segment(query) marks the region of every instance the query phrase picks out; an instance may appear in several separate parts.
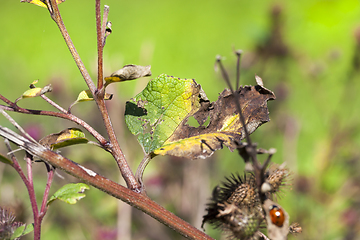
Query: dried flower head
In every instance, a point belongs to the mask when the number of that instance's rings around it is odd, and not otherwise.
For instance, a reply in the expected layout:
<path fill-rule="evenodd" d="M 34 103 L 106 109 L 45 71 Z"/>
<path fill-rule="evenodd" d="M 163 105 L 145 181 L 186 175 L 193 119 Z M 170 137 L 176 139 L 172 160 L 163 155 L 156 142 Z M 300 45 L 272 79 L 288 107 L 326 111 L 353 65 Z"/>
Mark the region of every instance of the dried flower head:
<path fill-rule="evenodd" d="M 282 189 L 282 187 L 290 185 L 289 180 L 290 175 L 290 171 L 282 165 L 279 166 L 275 164 L 272 164 L 269 168 L 266 173 L 267 179 L 266 181 L 270 184 L 271 188 L 270 192 L 273 193 L 279 193 Z"/>
<path fill-rule="evenodd" d="M 207 214 L 203 216 L 202 228 L 205 223 L 209 223 L 215 227 L 220 229 L 231 239 L 243 239 L 247 240 L 258 239 L 260 235 L 260 229 L 267 225 L 268 233 L 276 239 L 281 239 L 287 235 L 289 231 L 289 217 L 285 210 L 279 205 L 271 200 L 274 196 L 274 194 L 278 194 L 283 186 L 289 185 L 288 180 L 290 173 L 284 166 L 280 166 L 273 164 L 265 174 L 265 182 L 261 188 L 261 192 L 266 193 L 266 203 L 272 203 L 265 209 L 259 197 L 255 176 L 249 172 L 242 177 L 238 175 L 232 175 L 220 186 L 215 187 L 213 191 L 212 197 L 206 208 Z"/>
<path fill-rule="evenodd" d="M 202 226 L 207 222 L 214 226 L 215 228 L 219 228 L 227 234 L 229 238 L 250 240 L 251 239 L 255 239 L 257 231 L 263 226 L 264 218 L 262 208 L 259 199 L 256 188 L 254 175 L 248 174 L 243 177 L 233 175 L 224 182 L 222 187 L 217 186 L 213 191 L 211 202 L 207 206 L 207 215 L 204 216 Z"/>
<path fill-rule="evenodd" d="M 15 230 L 23 224 L 18 222 L 14 222 L 15 218 L 15 217 L 12 212 L 7 209 L 5 209 L 0 207 L 0 239 L 3 240 L 10 240 Z M 20 238 L 18 238 L 13 239 L 16 240 Z"/>

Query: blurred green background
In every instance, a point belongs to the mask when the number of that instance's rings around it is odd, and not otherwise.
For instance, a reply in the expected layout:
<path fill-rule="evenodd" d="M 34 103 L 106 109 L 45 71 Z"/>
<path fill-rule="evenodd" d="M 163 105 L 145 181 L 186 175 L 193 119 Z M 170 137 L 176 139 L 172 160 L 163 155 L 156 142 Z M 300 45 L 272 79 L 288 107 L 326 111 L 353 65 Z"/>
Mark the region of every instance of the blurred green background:
<path fill-rule="evenodd" d="M 222 1 L 128 1 L 108 0 L 101 3 L 109 5 L 113 32 L 108 38 L 104 52 L 105 75 L 109 75 L 126 64 L 152 65 L 153 77 L 163 73 L 183 78 L 194 78 L 202 87 L 211 101 L 215 101 L 218 95 L 226 86 L 214 68 L 215 56 L 220 54 L 230 75 L 234 80 L 236 60 L 232 50 L 243 49 L 241 84 L 255 84 L 254 75 L 262 76 L 265 86 L 275 92 L 277 100 L 268 103 L 271 121 L 258 129 L 251 138 L 263 148 L 276 148 L 277 152 L 272 159 L 276 163 L 286 162 L 292 174 L 291 185 L 285 189 L 278 200 L 290 215 L 290 222 L 299 222 L 304 232 L 288 239 L 360 239 L 360 127 L 360 98 L 357 94 L 360 88 L 360 6 L 359 0 L 245 1 L 228 0 Z M 38 87 L 52 83 L 54 90 L 49 97 L 66 108 L 86 86 L 55 24 L 51 19 L 46 9 L 14 0 L 1 0 L 0 5 L 0 91 L 6 97 L 13 101 L 25 91 L 33 80 L 39 79 Z M 170 230 L 136 210 L 131 211 L 126 205 L 93 188 L 75 207 L 58 202 L 53 204 L 44 220 L 42 239 L 183 239 Z M 158 157 L 149 164 L 144 176 L 148 194 L 159 203 L 199 228 L 205 205 L 213 188 L 232 173 L 243 172 L 244 165 L 237 154 L 224 149 L 214 154 L 210 159 L 193 161 L 181 159 Z M 68 0 L 59 6 L 64 21 L 75 45 L 92 77 L 96 79 L 96 38 L 94 1 Z M 142 158 L 141 149 L 135 138 L 128 133 L 123 121 L 124 103 L 144 88 L 149 77 L 108 87 L 116 95 L 108 105 L 121 145 L 134 170 Z M 0 163 L 0 205 L 11 207 L 21 221 L 31 223 L 31 210 L 26 190 L 15 170 Z M 116 166 L 109 154 L 90 146 L 78 146 L 62 150 L 63 155 L 116 181 L 120 179 Z M 44 117 L 12 114 L 16 121 L 38 138 L 74 125 L 66 121 Z M 91 102 L 74 107 L 73 112 L 104 133 L 97 109 Z M 43 165 L 35 166 L 37 198 L 42 196 L 46 174 Z M 53 109 L 39 98 L 20 101 L 19 106 L 35 109 Z M 51 193 L 63 185 L 76 180 L 60 172 L 64 179 L 56 176 Z M 207 227 L 206 232 L 215 238 L 222 239 L 220 232 Z M 0 116 L 0 125 L 13 128 L 4 118 Z M 2 143 L 0 150 L 6 152 Z"/>

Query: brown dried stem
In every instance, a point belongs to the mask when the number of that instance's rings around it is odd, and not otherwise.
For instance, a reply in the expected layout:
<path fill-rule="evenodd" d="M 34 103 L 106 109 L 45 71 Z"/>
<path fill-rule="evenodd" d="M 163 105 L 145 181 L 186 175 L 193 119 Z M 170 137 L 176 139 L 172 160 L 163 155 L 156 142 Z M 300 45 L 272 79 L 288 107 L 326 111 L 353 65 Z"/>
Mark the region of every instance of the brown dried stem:
<path fill-rule="evenodd" d="M 130 168 L 120 147 L 115 134 L 105 103 L 104 98 L 100 95 L 104 94 L 97 95 L 98 92 L 93 82 L 73 44 L 63 22 L 57 5 L 56 0 L 49 0 L 49 11 L 52 18 L 58 26 L 71 53 L 83 77 L 94 97 L 94 99 L 99 109 L 103 119 L 105 127 L 109 136 L 110 143 L 104 145 L 114 157 L 117 163 L 121 173 L 128 187 L 133 190 L 139 192 L 140 192 L 141 185 L 137 182 L 133 173 Z M 97 27 L 98 36 L 101 38 L 101 28 Z M 102 54 L 98 57 L 102 59 Z M 102 76 L 102 73 L 99 75 Z M 102 71 L 102 67 L 100 70 Z"/>
<path fill-rule="evenodd" d="M 227 84 L 231 92 L 235 96 L 235 101 L 237 112 L 238 110 L 240 120 L 243 126 L 245 137 L 247 144 L 245 147 L 245 149 L 252 161 L 252 164 L 256 180 L 257 187 L 259 191 L 260 198 L 262 202 L 266 199 L 266 195 L 261 192 L 261 187 L 265 180 L 264 173 L 265 170 L 259 162 L 257 158 L 257 151 L 256 144 L 253 144 L 251 140 L 250 135 L 248 131 L 245 123 L 245 119 L 241 110 L 241 105 L 239 100 L 236 100 L 240 98 L 238 92 L 233 90 L 229 77 L 221 61 L 221 57 L 219 55 L 216 60 L 220 68 L 221 72 L 223 78 Z M 236 81 L 237 89 L 240 82 L 240 58 L 242 52 L 239 50 L 234 53 L 237 55 L 237 65 L 236 69 L 237 69 L 236 77 L 237 77 Z"/>

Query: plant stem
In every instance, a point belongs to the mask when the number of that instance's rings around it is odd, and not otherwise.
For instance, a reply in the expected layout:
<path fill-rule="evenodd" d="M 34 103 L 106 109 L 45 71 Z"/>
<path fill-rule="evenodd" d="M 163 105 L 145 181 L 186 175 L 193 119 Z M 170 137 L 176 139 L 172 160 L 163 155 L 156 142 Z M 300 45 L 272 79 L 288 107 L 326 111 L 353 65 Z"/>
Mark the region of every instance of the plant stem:
<path fill-rule="evenodd" d="M 27 164 L 27 169 L 28 175 L 27 180 L 28 178 L 28 183 L 26 186 L 28 190 L 29 195 L 32 208 L 33 212 L 34 220 L 34 240 L 40 240 L 41 232 L 41 220 L 39 217 L 38 207 L 37 204 L 35 192 L 33 183 L 32 164 L 32 160 L 30 156 L 26 152 L 26 155 L 25 159 Z"/>
<path fill-rule="evenodd" d="M 150 161 L 151 160 L 151 156 L 150 154 L 146 154 L 141 162 L 138 167 L 135 175 L 136 178 L 141 185 L 142 186 L 143 186 L 143 182 L 142 180 L 144 171 L 146 167 Z"/>
<path fill-rule="evenodd" d="M 219 64 L 223 79 L 224 79 L 228 86 L 232 94 L 234 94 L 235 103 L 239 116 L 241 122 L 245 133 L 245 138 L 247 142 L 247 146 L 245 146 L 246 150 L 251 158 L 255 176 L 256 182 L 257 187 L 259 192 L 260 198 L 262 202 L 266 199 L 266 195 L 261 192 L 261 187 L 265 180 L 264 173 L 263 175 L 264 170 L 259 162 L 257 158 L 257 154 L 256 145 L 253 144 L 251 140 L 250 135 L 248 131 L 245 123 L 245 119 L 242 112 L 240 101 L 239 89 L 233 90 L 229 77 L 225 69 L 222 64 L 220 55 L 217 58 L 218 65 Z M 236 84 L 238 85 L 240 81 L 240 62 L 241 52 L 235 52 L 238 58 L 237 65 L 237 75 Z"/>
<path fill-rule="evenodd" d="M 137 192 L 140 192 L 141 186 L 136 180 L 134 175 L 130 168 L 120 147 L 118 142 L 113 128 L 110 119 L 108 112 L 106 108 L 104 98 L 100 96 L 96 93 L 98 92 L 77 51 L 66 29 L 62 19 L 57 5 L 56 0 L 49 0 L 50 5 L 49 10 L 51 16 L 58 26 L 71 53 L 84 79 L 93 95 L 97 105 L 99 109 L 103 119 L 105 127 L 110 139 L 110 143 L 103 144 L 111 153 L 115 159 L 122 175 L 129 188 Z"/>
<path fill-rule="evenodd" d="M 51 6 L 49 6 L 49 11 L 51 8 L 50 14 L 52 18 L 58 26 L 59 29 L 76 63 L 88 87 L 93 94 L 94 94 L 96 89 L 94 84 L 80 57 L 67 31 L 60 14 L 56 0 L 49 0 Z"/>
<path fill-rule="evenodd" d="M 103 47 L 104 47 L 103 43 L 103 39 L 104 37 L 102 33 L 101 20 L 101 11 L 100 0 L 96 0 L 95 2 L 96 18 L 97 41 L 98 61 L 98 75 L 97 79 L 98 81 L 97 88 L 98 90 L 102 89 L 103 85 Z M 104 95 L 104 91 L 102 91 L 103 93 Z"/>
<path fill-rule="evenodd" d="M 106 129 L 108 133 L 111 145 L 109 147 L 110 151 L 115 159 L 122 175 L 128 187 L 132 190 L 138 193 L 142 192 L 141 191 L 141 186 L 137 181 L 126 160 L 117 140 L 116 135 L 112 126 L 112 124 L 105 105 L 105 101 L 103 99 L 98 102 L 98 106 L 103 115 L 102 115 L 104 120 Z"/>
<path fill-rule="evenodd" d="M 108 179 L 103 177 L 92 171 L 87 169 L 55 152 L 35 143 L 33 143 L 13 132 L 9 130 L 5 131 L 0 126 L 0 136 L 7 138 L 24 149 L 31 154 L 47 162 L 53 166 L 62 170 L 84 182 L 85 182 L 114 197 L 123 201 L 132 206 L 137 208 L 189 239 L 212 239 L 212 238 L 175 215 L 153 201 L 144 194 L 140 194 L 135 192 Z"/>
<path fill-rule="evenodd" d="M 34 239 L 38 240 L 41 236 L 41 223 L 44 216 L 46 212 L 46 205 L 50 188 L 54 174 L 55 168 L 50 167 L 45 161 L 48 169 L 48 178 L 41 208 L 40 212 L 39 214 L 36 198 L 35 192 L 33 184 L 32 171 L 32 161 L 31 157 L 26 153 L 25 159 L 27 163 L 27 167 L 28 177 L 25 176 L 14 154 L 12 153 L 10 155 L 13 163 L 12 167 L 17 171 L 24 183 L 28 191 L 29 196 L 33 212 L 34 220 Z M 7 147 L 9 152 L 12 152 L 12 150 L 10 146 L 9 141 L 6 139 L 5 143 Z"/>
<path fill-rule="evenodd" d="M 42 220 L 46 213 L 47 209 L 47 202 L 49 194 L 50 189 L 54 175 L 55 171 L 55 168 L 49 165 L 48 163 L 44 162 L 46 166 L 48 171 L 47 173 L 48 177 L 47 176 L 47 181 L 44 193 L 41 207 L 39 215 L 39 218 Z"/>
<path fill-rule="evenodd" d="M 109 11 L 109 7 L 110 6 L 106 5 L 104 7 L 103 17 L 101 33 L 102 33 L 102 38 L 103 42 L 102 44 L 104 48 L 105 45 L 106 36 L 106 32 L 108 17 Z"/>
<path fill-rule="evenodd" d="M 49 116 L 61 118 L 69 120 L 83 127 L 92 135 L 97 139 L 102 146 L 106 146 L 108 142 L 103 136 L 94 129 L 87 123 L 86 122 L 70 113 L 62 113 L 50 111 L 37 110 L 27 109 L 22 108 L 15 105 L 17 107 L 15 107 L 0 105 L 0 108 L 7 111 L 11 111 L 20 113 L 38 115 Z M 13 105 L 11 101 L 9 105 Z M 0 93 L 0 98 L 2 98 L 2 96 Z"/>
<path fill-rule="evenodd" d="M 43 94 L 40 96 L 47 102 L 51 105 L 59 110 L 64 113 L 68 113 L 68 111 L 61 107 L 61 106 L 54 102 L 46 96 Z"/>

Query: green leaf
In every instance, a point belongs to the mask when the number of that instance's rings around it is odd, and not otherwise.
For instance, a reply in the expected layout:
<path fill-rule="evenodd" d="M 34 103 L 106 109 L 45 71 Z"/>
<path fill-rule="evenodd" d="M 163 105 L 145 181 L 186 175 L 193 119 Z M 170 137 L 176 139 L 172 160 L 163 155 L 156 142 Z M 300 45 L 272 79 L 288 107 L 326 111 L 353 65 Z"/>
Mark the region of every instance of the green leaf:
<path fill-rule="evenodd" d="M 90 90 L 84 90 L 79 93 L 79 94 L 76 101 L 71 104 L 69 108 L 70 109 L 76 104 L 80 102 L 93 101 L 94 99 L 92 94 Z M 104 100 L 111 100 L 113 96 L 113 94 L 105 93 Z"/>
<path fill-rule="evenodd" d="M 145 89 L 133 99 L 126 104 L 125 119 L 130 132 L 138 136 L 138 140 L 143 147 L 146 154 L 157 155 L 169 155 L 190 158 L 205 158 L 210 156 L 217 150 L 227 146 L 232 152 L 244 137 L 244 127 L 240 119 L 235 102 L 236 95 L 232 94 L 230 90 L 226 89 L 221 93 L 217 101 L 210 103 L 200 86 L 193 80 L 175 78 L 164 75 L 160 75 L 159 77 L 149 82 Z M 251 135 L 261 124 L 269 121 L 267 101 L 275 98 L 275 94 L 261 85 L 240 87 L 236 92 L 240 98 L 241 110 L 244 116 L 246 128 Z M 198 127 L 189 126 L 188 120 L 191 116 L 199 123 Z M 257 77 L 257 82 L 262 83 L 261 79 Z"/>
<path fill-rule="evenodd" d="M 48 201 L 47 204 L 48 205 L 50 204 L 57 199 L 65 202 L 69 204 L 74 204 L 79 200 L 85 197 L 86 196 L 84 192 L 85 190 L 90 189 L 89 186 L 83 183 L 77 183 L 75 184 L 68 184 L 59 189 Z"/>
<path fill-rule="evenodd" d="M 11 160 L 1 154 L 0 155 L 0 161 L 6 164 L 12 165 L 13 163 Z"/>
<path fill-rule="evenodd" d="M 57 149 L 77 144 L 87 143 L 89 139 L 86 139 L 85 135 L 80 129 L 76 128 L 68 128 L 58 133 L 54 133 L 46 136 L 39 141 L 40 144 L 51 149 Z"/>
<path fill-rule="evenodd" d="M 26 226 L 26 227 L 23 233 L 23 235 L 25 235 L 33 231 L 34 229 L 34 224 L 29 224 L 27 225 Z"/>
<path fill-rule="evenodd" d="M 26 225 L 24 224 L 22 225 L 15 230 L 10 239 L 12 240 L 15 239 L 19 238 L 33 231 L 34 230 L 34 226 L 35 225 L 31 224 Z"/>
<path fill-rule="evenodd" d="M 76 102 L 93 101 L 94 99 L 92 94 L 90 90 L 85 90 L 81 92 L 80 93 L 77 98 Z M 104 100 L 111 100 L 113 96 L 113 94 L 105 93 Z"/>
<path fill-rule="evenodd" d="M 171 77 L 163 74 L 149 82 L 145 89 L 134 98 L 126 103 L 125 118 L 126 123 L 131 133 L 138 136 L 138 140 L 143 147 L 146 153 L 150 153 L 163 145 L 166 140 L 170 137 L 182 121 L 190 114 L 194 113 L 199 108 L 199 94 L 201 87 L 192 79 L 183 79 Z"/>

